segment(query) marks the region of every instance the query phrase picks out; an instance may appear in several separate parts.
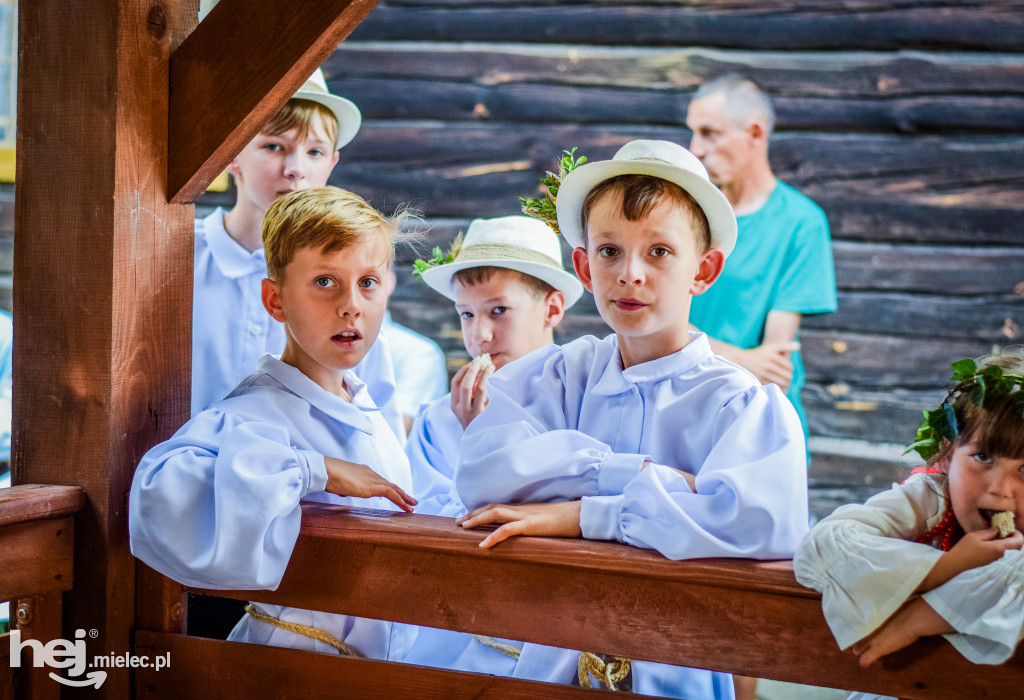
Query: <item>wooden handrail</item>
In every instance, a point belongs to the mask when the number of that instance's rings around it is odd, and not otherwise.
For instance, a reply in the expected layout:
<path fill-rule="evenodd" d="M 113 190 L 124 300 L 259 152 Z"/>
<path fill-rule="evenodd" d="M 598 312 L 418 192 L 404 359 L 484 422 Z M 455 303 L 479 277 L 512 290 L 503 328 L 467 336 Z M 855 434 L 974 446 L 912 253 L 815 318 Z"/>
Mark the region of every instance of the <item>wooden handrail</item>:
<path fill-rule="evenodd" d="M 74 522 L 72 516 L 83 507 L 86 498 L 80 487 L 37 485 L 22 485 L 0 490 L 0 600 L 16 600 L 12 615 L 24 640 L 37 640 L 43 643 L 62 637 L 62 593 L 73 587 L 73 552 Z M 35 698 L 59 698 L 61 686 L 45 676 L 49 669 L 23 664 L 21 671 L 24 677 L 18 684 L 18 697 Z M 0 697 L 13 697 L 16 679 L 8 660 L 8 636 L 0 636 L 0 642 L 3 646 L 2 660 L 6 670 L 0 674 Z"/>
<path fill-rule="evenodd" d="M 214 595 L 467 631 L 566 647 L 807 684 L 883 693 L 904 698 L 963 698 L 983 687 L 992 696 L 1013 696 L 1024 684 L 1024 653 L 999 667 L 971 665 L 941 638 L 923 640 L 863 670 L 852 654 L 840 652 L 822 616 L 819 594 L 796 583 L 790 563 L 737 560 L 669 561 L 657 553 L 609 542 L 519 537 L 486 551 L 476 546 L 486 533 L 459 529 L 451 519 L 313 504 L 304 505 L 302 531 L 284 579 L 276 591 L 205 591 Z M 145 672 L 139 677 L 154 687 L 171 687 L 176 671 Z M 138 639 L 156 651 L 167 646 L 167 636 L 149 635 Z M 269 680 L 276 673 L 262 656 L 254 670 Z M 190 643 L 178 640 L 173 647 L 183 654 Z"/>

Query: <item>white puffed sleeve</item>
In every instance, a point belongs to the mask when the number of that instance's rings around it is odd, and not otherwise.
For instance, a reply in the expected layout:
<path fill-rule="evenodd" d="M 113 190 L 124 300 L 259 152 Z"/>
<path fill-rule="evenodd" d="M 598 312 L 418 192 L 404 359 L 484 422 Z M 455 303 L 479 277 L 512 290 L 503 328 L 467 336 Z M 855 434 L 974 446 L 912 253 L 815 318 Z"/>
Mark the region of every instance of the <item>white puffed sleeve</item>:
<path fill-rule="evenodd" d="M 438 515 L 461 509 L 461 504 L 454 490 L 453 479 L 457 464 L 463 429 L 450 408 L 450 394 L 421 408 L 414 421 L 405 449 L 412 473 L 414 495 L 418 502 L 414 512 L 423 514 Z"/>
<path fill-rule="evenodd" d="M 584 496 L 618 494 L 639 472 L 648 455 L 614 453 L 607 444 L 578 430 L 567 428 L 567 417 L 579 411 L 566 402 L 565 371 L 559 348 L 548 345 L 504 367 L 490 379 L 488 385 L 489 405 L 469 426 L 463 438 L 460 463 L 456 473 L 456 486 L 463 503 L 470 510 L 492 502 L 542 502 L 579 499 Z"/>
<path fill-rule="evenodd" d="M 822 592 L 823 612 L 840 648 L 844 649 L 871 633 L 899 609 L 914 592 L 943 553 L 930 546 L 912 541 L 936 524 L 945 512 L 944 477 L 919 474 L 885 492 L 875 495 L 864 504 L 843 506 L 814 527 L 794 556 L 794 572 L 799 583 Z"/>
<path fill-rule="evenodd" d="M 1011 550 L 1004 553 L 1002 558 L 986 566 L 967 570 L 944 584 L 924 594 L 923 598 L 933 609 L 956 629 L 958 633 L 943 635 L 964 657 L 974 663 L 999 664 L 1011 657 L 1017 645 L 1024 636 L 1024 551 Z"/>
<path fill-rule="evenodd" d="M 776 387 L 755 386 L 730 400 L 713 419 L 713 444 L 703 464 L 687 466 L 695 471 L 696 494 L 688 485 L 681 474 L 659 464 L 645 469 L 625 487 L 621 495 L 583 498 L 581 509 L 581 526 L 584 537 L 596 539 L 614 539 L 641 547 L 652 548 L 673 559 L 703 557 L 790 558 L 807 531 L 807 500 L 805 454 L 801 425 L 788 401 Z"/>
<path fill-rule="evenodd" d="M 198 414 L 170 439 L 147 452 L 136 471 L 130 495 L 129 522 L 132 553 L 158 571 L 189 586 L 225 589 L 275 589 L 281 580 L 299 533 L 301 514 L 299 502 L 306 495 L 323 491 L 328 481 L 323 455 L 294 448 L 285 427 L 259 422 L 242 422 L 238 417 L 213 408 Z"/>

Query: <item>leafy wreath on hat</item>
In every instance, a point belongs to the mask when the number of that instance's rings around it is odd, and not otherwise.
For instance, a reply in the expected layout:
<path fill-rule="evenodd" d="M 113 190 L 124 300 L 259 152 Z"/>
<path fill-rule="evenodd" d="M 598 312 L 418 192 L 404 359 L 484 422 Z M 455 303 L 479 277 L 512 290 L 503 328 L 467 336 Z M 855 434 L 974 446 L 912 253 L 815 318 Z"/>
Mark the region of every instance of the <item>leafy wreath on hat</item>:
<path fill-rule="evenodd" d="M 904 454 L 915 450 L 926 462 L 941 451 L 945 441 L 953 442 L 959 437 L 959 427 L 953 404 L 960 396 L 968 395 L 975 405 L 982 407 L 987 400 L 997 400 L 1016 392 L 1015 407 L 1020 417 L 1024 421 L 1024 376 L 1004 373 L 1001 367 L 993 365 L 979 370 L 975 361 L 971 359 L 963 359 L 952 364 L 954 372 L 951 380 L 958 383 L 950 389 L 937 409 L 923 411 L 925 420 L 918 430 L 915 442 L 905 449 Z"/>
<path fill-rule="evenodd" d="M 548 188 L 548 192 L 543 199 L 527 198 L 519 198 L 523 214 L 542 221 L 548 225 L 556 234 L 561 234 L 558 226 L 556 205 L 558 191 L 564 178 L 571 172 L 586 162 L 587 158 L 583 156 L 577 159 L 574 155 L 578 147 L 574 147 L 570 150 L 562 150 L 563 154 L 559 162 L 559 173 L 554 173 L 548 170 L 545 178 L 541 178 L 540 183 Z"/>

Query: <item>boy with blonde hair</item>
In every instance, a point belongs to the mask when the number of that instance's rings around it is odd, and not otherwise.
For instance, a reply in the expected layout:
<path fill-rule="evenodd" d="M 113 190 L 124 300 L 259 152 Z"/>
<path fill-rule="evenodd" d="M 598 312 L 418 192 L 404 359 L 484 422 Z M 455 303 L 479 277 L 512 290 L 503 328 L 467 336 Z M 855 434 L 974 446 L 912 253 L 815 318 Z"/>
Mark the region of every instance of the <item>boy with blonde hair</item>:
<path fill-rule="evenodd" d="M 455 480 L 459 495 L 471 512 L 459 520 L 465 528 L 493 522 L 504 523 L 480 543 L 487 548 L 513 535 L 579 536 L 615 540 L 657 550 L 671 558 L 723 557 L 790 558 L 808 528 L 803 434 L 795 410 L 776 385 L 765 386 L 745 370 L 712 353 L 705 335 L 687 330 L 690 300 L 713 284 L 736 240 L 736 221 L 729 204 L 694 156 L 676 143 L 635 140 L 622 147 L 612 160 L 584 164 L 567 174 L 557 192 L 557 225 L 573 247 L 574 267 L 614 334 L 602 340 L 587 335 L 562 347 L 541 348 L 491 379 L 489 407 L 467 427 Z M 728 675 L 634 661 L 632 687 L 637 692 L 701 700 L 734 697 Z M 580 683 L 590 682 L 581 665 Z M 518 665 L 526 664 L 528 644 Z"/>
<path fill-rule="evenodd" d="M 377 336 L 386 306 L 385 278 L 392 256 L 397 226 L 351 192 L 331 187 L 290 192 L 270 205 L 262 230 L 270 279 L 264 279 L 260 296 L 268 314 L 283 326 L 287 342 L 280 358 L 267 354 L 259 360 L 258 371 L 242 381 L 227 397 L 197 414 L 171 438 L 149 450 L 135 473 L 128 505 L 132 554 L 162 573 L 188 586 L 218 589 L 275 589 L 282 579 L 299 532 L 302 500 L 412 511 L 412 479 L 401 446 L 369 396 L 365 384 L 351 371 L 365 356 Z M 261 604 L 251 605 L 228 639 L 395 660 L 403 657 L 415 636 L 415 628 L 382 621 Z"/>
<path fill-rule="evenodd" d="M 267 271 L 260 229 L 268 207 L 282 195 L 304 188 L 325 186 L 339 158 L 339 150 L 353 139 L 361 126 L 361 115 L 355 104 L 329 92 L 322 72 L 319 68 L 227 167 L 237 189 L 236 204 L 228 211 L 219 208 L 195 224 L 191 411 L 193 415 L 224 397 L 238 382 L 255 370 L 260 357 L 266 353 L 280 353 L 285 344 L 284 328 L 267 314 L 261 300 L 261 285 Z M 357 371 L 397 434 L 404 438 L 404 427 L 394 404 L 395 380 L 386 340 L 382 339 L 369 353 Z"/>

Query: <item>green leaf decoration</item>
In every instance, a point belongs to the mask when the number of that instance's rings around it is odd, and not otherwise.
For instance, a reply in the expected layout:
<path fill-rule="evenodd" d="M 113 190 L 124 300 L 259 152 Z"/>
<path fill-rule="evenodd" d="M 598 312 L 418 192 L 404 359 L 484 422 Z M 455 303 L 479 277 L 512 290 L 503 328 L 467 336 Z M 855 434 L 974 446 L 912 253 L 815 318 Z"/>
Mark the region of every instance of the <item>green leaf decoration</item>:
<path fill-rule="evenodd" d="M 463 235 L 461 231 L 456 237 L 447 253 L 443 253 L 440 247 L 434 247 L 433 251 L 433 257 L 429 260 L 414 260 L 413 265 L 412 276 L 421 279 L 424 272 L 435 267 L 453 262 L 461 250 Z"/>
<path fill-rule="evenodd" d="M 987 400 L 1000 399 L 1016 392 L 1014 407 L 1024 421 L 1024 376 L 1007 374 L 998 365 L 991 365 L 979 370 L 975 361 L 971 359 L 965 359 L 952 363 L 953 373 L 952 381 L 956 383 L 937 409 L 923 412 L 925 420 L 918 429 L 915 441 L 902 454 L 916 451 L 926 462 L 939 453 L 945 441 L 954 442 L 960 434 L 953 404 L 961 396 L 969 396 L 971 401 L 978 406 L 983 406 Z"/>
<path fill-rule="evenodd" d="M 539 182 L 549 190 L 546 196 L 541 199 L 520 197 L 519 200 L 523 214 L 544 221 L 556 234 L 560 233 L 557 222 L 557 195 L 562 181 L 572 171 L 587 162 L 587 158 L 583 156 L 576 158 L 575 153 L 578 148 L 574 147 L 570 150 L 564 150 L 559 162 L 559 170 L 557 174 L 550 171 Z"/>
<path fill-rule="evenodd" d="M 952 364 L 954 372 L 952 380 L 958 382 L 973 378 L 977 370 L 976 362 L 970 358 L 957 361 Z"/>

